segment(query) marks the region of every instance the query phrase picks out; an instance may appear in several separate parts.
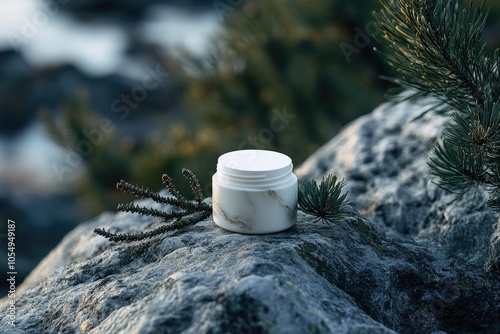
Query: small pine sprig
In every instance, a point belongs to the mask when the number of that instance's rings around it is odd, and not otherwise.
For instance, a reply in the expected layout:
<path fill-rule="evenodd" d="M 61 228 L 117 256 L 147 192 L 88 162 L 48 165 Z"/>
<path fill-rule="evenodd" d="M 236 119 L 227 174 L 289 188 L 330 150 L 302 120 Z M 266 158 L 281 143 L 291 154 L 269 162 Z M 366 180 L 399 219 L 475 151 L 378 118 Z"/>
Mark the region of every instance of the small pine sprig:
<path fill-rule="evenodd" d="M 342 180 L 341 182 L 337 182 L 337 177 L 331 174 L 324 178 L 318 186 L 314 180 L 300 181 L 299 186 L 298 204 L 300 210 L 317 218 L 314 223 L 320 221 L 327 224 L 336 222 L 340 219 L 349 215 L 348 213 L 339 212 L 342 207 L 349 204 L 349 202 L 346 198 L 348 193 L 342 193 L 342 189 L 346 183 Z"/>
<path fill-rule="evenodd" d="M 93 232 L 115 242 L 123 241 L 129 242 L 142 240 L 193 225 L 205 219 L 211 215 L 212 211 L 212 207 L 208 204 L 203 202 L 201 187 L 198 180 L 192 171 L 183 168 L 182 173 L 189 182 L 195 198 L 195 202 L 187 200 L 174 186 L 171 178 L 166 173 L 162 177 L 162 182 L 173 197 L 166 197 L 149 189 L 134 185 L 122 180 L 117 183 L 117 189 L 124 192 L 132 194 L 140 199 L 149 198 L 158 203 L 171 205 L 176 207 L 181 210 L 166 212 L 137 205 L 133 203 L 125 204 L 118 204 L 117 211 L 137 213 L 161 218 L 164 221 L 175 219 L 171 224 L 159 226 L 158 228 L 146 232 L 115 234 L 98 227 Z"/>

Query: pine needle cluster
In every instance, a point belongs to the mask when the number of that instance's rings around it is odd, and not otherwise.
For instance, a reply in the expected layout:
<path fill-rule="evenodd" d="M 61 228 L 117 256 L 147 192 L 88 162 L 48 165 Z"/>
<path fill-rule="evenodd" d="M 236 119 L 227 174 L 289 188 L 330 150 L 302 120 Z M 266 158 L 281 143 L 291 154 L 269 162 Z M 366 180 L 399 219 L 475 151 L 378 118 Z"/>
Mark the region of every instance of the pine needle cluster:
<path fill-rule="evenodd" d="M 337 176 L 330 174 L 325 179 L 324 177 L 318 186 L 314 180 L 301 181 L 299 184 L 299 190 L 298 203 L 300 210 L 306 213 L 317 217 L 317 219 L 314 223 L 320 221 L 327 224 L 336 222 L 340 219 L 348 215 L 340 211 L 342 207 L 349 204 L 349 202 L 346 198 L 348 193 L 342 193 L 342 189 L 345 185 L 345 181 L 337 182 Z"/>
<path fill-rule="evenodd" d="M 162 183 L 173 197 L 167 197 L 143 187 L 133 185 L 123 180 L 117 183 L 117 189 L 123 192 L 129 193 L 141 199 L 145 198 L 149 198 L 158 203 L 167 205 L 171 205 L 179 209 L 166 212 L 137 205 L 133 203 L 125 204 L 119 204 L 117 210 L 125 212 L 129 212 L 152 216 L 160 218 L 165 222 L 174 220 L 169 224 L 160 226 L 152 230 L 144 232 L 119 234 L 110 232 L 100 228 L 96 228 L 94 232 L 114 242 L 124 241 L 127 242 L 137 241 L 153 237 L 168 232 L 178 230 L 197 223 L 205 219 L 211 215 L 212 211 L 212 207 L 208 204 L 203 202 L 202 190 L 199 182 L 193 172 L 187 169 L 182 169 L 182 175 L 189 181 L 194 197 L 194 201 L 190 201 L 180 194 L 174 185 L 171 178 L 165 173 L 162 177 Z"/>
<path fill-rule="evenodd" d="M 452 121 L 443 131 L 443 138 L 436 145 L 429 163 L 432 174 L 438 177 L 440 186 L 460 196 L 479 186 L 485 187 L 490 193 L 489 205 L 493 208 L 500 211 L 500 80 L 499 67 L 500 53 L 499 48 L 489 55 L 481 39 L 487 16 L 482 5 L 476 6 L 471 3 L 466 7 L 461 0 L 380 0 L 383 7 L 381 11 L 375 14 L 381 33 L 378 40 L 390 51 L 382 55 L 388 63 L 398 71 L 398 78 L 388 78 L 404 89 L 411 89 L 411 94 L 403 99 L 416 100 L 424 96 L 434 96 L 437 102 L 423 113 L 430 111 L 440 114 L 451 114 Z"/>

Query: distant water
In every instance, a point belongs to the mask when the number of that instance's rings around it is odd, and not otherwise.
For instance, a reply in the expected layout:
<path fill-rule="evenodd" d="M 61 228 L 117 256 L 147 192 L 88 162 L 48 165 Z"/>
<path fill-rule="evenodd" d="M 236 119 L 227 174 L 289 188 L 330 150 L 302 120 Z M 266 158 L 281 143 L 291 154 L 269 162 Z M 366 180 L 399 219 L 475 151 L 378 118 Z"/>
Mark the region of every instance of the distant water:
<path fill-rule="evenodd" d="M 97 75 L 113 73 L 120 69 L 120 65 L 125 59 L 124 51 L 127 44 L 126 31 L 123 26 L 110 23 L 99 23 L 85 24 L 71 19 L 56 7 L 49 7 L 42 5 L 48 1 L 24 0 L 9 1 L 8 6 L 2 6 L 0 13 L 0 49 L 12 49 L 15 45 L 19 51 L 32 65 L 43 66 L 64 61 L 71 62 L 87 73 Z M 182 48 L 199 55 L 204 53 L 209 45 L 210 37 L 214 36 L 221 27 L 214 11 L 194 13 L 168 6 L 154 6 L 149 9 L 146 15 L 146 20 L 138 24 L 138 34 L 146 40 L 157 44 L 165 49 Z"/>
<path fill-rule="evenodd" d="M 127 46 L 126 27 L 111 23 L 87 24 L 73 20 L 55 7 L 49 8 L 44 5 L 48 1 L 24 0 L 15 0 L 3 6 L 0 12 L 0 50 L 17 49 L 30 65 L 38 68 L 61 63 L 71 63 L 87 74 L 97 76 L 117 73 L 131 77 L 139 77 L 143 75 L 140 71 L 143 67 L 134 60 L 128 59 L 124 51 Z M 194 54 L 201 55 L 208 50 L 211 38 L 222 27 L 214 12 L 209 11 L 194 14 L 171 7 L 157 6 L 149 9 L 145 20 L 132 28 L 146 41 L 158 44 L 166 52 L 184 49 Z M 5 180 L 18 181 L 23 179 L 23 175 L 38 175 L 38 184 L 33 186 L 52 187 L 58 183 L 50 165 L 59 159 L 64 159 L 65 152 L 52 142 L 39 124 L 35 123 L 18 137 L 8 141 L 0 139 L 0 181 Z"/>
<path fill-rule="evenodd" d="M 56 176 L 53 167 L 66 158 L 66 151 L 51 141 L 41 124 L 38 121 L 30 126 L 17 138 L 10 140 L 0 140 L 0 184 L 2 180 L 9 180 L 17 185 L 19 191 L 26 189 L 45 192 L 50 191 L 56 191 L 64 186 Z M 73 175 L 73 179 L 79 175 L 81 168 L 74 171 Z M 71 182 L 72 178 L 65 178 L 64 182 Z"/>
<path fill-rule="evenodd" d="M 216 15 L 215 11 L 211 11 L 194 14 L 167 6 L 156 6 L 149 9 L 147 16 L 149 18 L 143 24 L 142 32 L 145 38 L 162 46 L 166 49 L 184 48 L 194 54 L 199 55 L 203 55 L 209 48 L 212 39 L 222 28 L 221 24 Z"/>

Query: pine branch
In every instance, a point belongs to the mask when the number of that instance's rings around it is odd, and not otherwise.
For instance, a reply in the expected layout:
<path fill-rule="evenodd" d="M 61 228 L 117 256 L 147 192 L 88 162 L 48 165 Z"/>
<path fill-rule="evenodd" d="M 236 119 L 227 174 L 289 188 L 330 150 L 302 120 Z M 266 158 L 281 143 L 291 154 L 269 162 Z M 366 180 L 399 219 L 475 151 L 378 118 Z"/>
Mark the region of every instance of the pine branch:
<path fill-rule="evenodd" d="M 465 114 L 456 112 L 452 114 L 452 119 L 454 120 L 454 124 L 445 128 L 443 132 L 443 136 L 456 145 L 463 145 L 464 143 L 469 146 L 474 147 L 479 152 L 483 153 L 487 156 L 492 159 L 500 153 L 500 103 L 495 103 L 491 107 L 488 102 L 486 104 L 475 109 L 468 108 Z"/>
<path fill-rule="evenodd" d="M 432 174 L 436 175 L 440 180 L 439 185 L 449 191 L 460 194 L 470 191 L 475 186 L 484 183 L 487 181 L 483 156 L 474 152 L 471 148 L 457 146 L 445 139 L 441 143 L 436 146 L 429 163 Z"/>
<path fill-rule="evenodd" d="M 148 208 L 136 205 L 133 202 L 128 204 L 119 204 L 117 207 L 117 211 L 136 213 L 147 216 L 153 216 L 161 218 L 166 221 L 173 218 L 181 218 L 189 214 L 185 211 L 177 211 L 165 212 L 150 208 Z"/>
<path fill-rule="evenodd" d="M 383 34 L 375 36 L 392 53 L 380 54 L 390 65 L 396 68 L 400 76 L 393 81 L 406 88 L 415 88 L 418 92 L 432 95 L 447 104 L 448 108 L 434 111 L 445 112 L 452 110 L 462 110 L 464 106 L 483 105 L 492 93 L 494 99 L 498 99 L 498 71 L 495 71 L 496 64 L 485 55 L 484 46 L 480 45 L 480 38 L 486 19 L 481 6 L 475 10 L 471 7 L 462 10 L 462 0 L 393 0 L 381 0 L 384 10 L 374 15 Z M 415 99 L 421 96 L 415 94 Z"/>
<path fill-rule="evenodd" d="M 476 51 L 479 44 L 479 40 L 486 21 L 486 15 L 481 15 L 482 3 L 475 16 L 470 16 L 472 9 L 472 1 L 468 12 L 464 10 L 463 17 L 463 21 L 468 22 L 474 28 L 461 31 L 463 34 L 455 32 L 452 36 L 452 29 L 464 29 L 463 25 L 458 24 L 459 16 L 458 10 L 461 5 L 461 1 L 447 1 L 446 5 L 443 1 L 427 0 L 424 11 L 426 21 L 429 22 L 433 36 L 432 41 L 442 41 L 434 45 L 442 58 L 438 65 L 444 65 L 449 72 L 451 77 L 457 80 L 459 86 L 463 86 L 464 90 L 468 92 L 464 97 L 465 99 L 472 95 L 478 105 L 482 105 L 485 101 L 484 92 L 482 92 L 480 82 L 474 82 L 474 74 L 481 74 L 474 71 L 470 72 L 471 66 L 469 64 L 461 62 L 455 57 L 455 53 L 450 50 L 450 44 L 454 42 L 454 45 L 462 47 L 460 55 L 464 55 L 463 51 L 466 51 L 467 56 L 473 58 L 478 55 L 470 53 Z M 462 39 L 447 41 L 446 36 L 466 37 L 466 42 Z M 441 13 L 449 14 L 444 16 L 435 15 Z M 479 57 L 485 52 L 480 52 Z M 450 22 L 446 18 L 453 20 Z M 430 9 L 434 6 L 434 10 Z"/>
<path fill-rule="evenodd" d="M 122 241 L 129 242 L 138 241 L 153 237 L 169 232 L 182 229 L 189 226 L 193 225 L 207 218 L 212 213 L 206 212 L 200 212 L 192 217 L 178 220 L 168 225 L 162 225 L 157 228 L 150 231 L 128 234 L 129 233 L 118 234 L 110 232 L 100 228 L 96 228 L 93 232 L 104 237 L 108 239 L 113 242 L 118 242 Z"/>
<path fill-rule="evenodd" d="M 163 204 L 177 205 L 179 202 L 174 200 L 171 198 L 163 196 L 160 193 L 151 191 L 149 188 L 143 188 L 143 187 L 131 184 L 122 179 L 116 184 L 116 188 L 123 192 L 132 194 L 136 197 L 140 199 L 149 198 L 158 203 Z"/>
<path fill-rule="evenodd" d="M 158 203 L 176 206 L 179 210 L 166 212 L 137 205 L 133 203 L 118 205 L 117 210 L 127 212 L 137 213 L 148 216 L 158 217 L 165 221 L 174 219 L 174 222 L 167 225 L 163 225 L 153 230 L 145 232 L 116 234 L 97 227 L 93 232 L 115 242 L 122 241 L 129 242 L 141 240 L 196 224 L 210 216 L 212 212 L 212 208 L 209 204 L 202 202 L 202 196 L 201 187 L 197 178 L 190 170 L 183 169 L 182 173 L 190 181 L 190 185 L 195 198 L 195 202 L 189 201 L 179 193 L 173 184 L 172 180 L 166 173 L 162 177 L 162 182 L 174 197 L 165 197 L 158 193 L 142 187 L 131 184 L 123 180 L 117 183 L 117 189 L 125 192 L 130 193 L 139 198 L 149 198 Z"/>
<path fill-rule="evenodd" d="M 382 55 L 390 65 L 396 67 L 400 76 L 391 80 L 404 88 L 412 88 L 411 92 L 403 98 L 416 100 L 428 95 L 436 97 L 438 101 L 422 114 L 431 111 L 438 113 L 453 111 L 452 117 L 453 123 L 447 125 L 443 132 L 443 140 L 436 145 L 429 162 L 432 174 L 438 177 L 438 184 L 449 191 L 462 195 L 478 186 L 485 186 L 491 196 L 489 202 L 492 207 L 500 210 L 498 203 L 498 195 L 500 188 L 499 166 L 500 162 L 500 74 L 499 69 L 500 51 L 496 50 L 492 55 L 486 54 L 484 45 L 479 44 L 486 19 L 482 4 L 474 9 L 471 2 L 469 8 L 463 8 L 461 0 L 381 0 L 384 9 L 375 15 L 382 33 L 380 41 L 391 53 Z"/>
<path fill-rule="evenodd" d="M 178 192 L 173 185 L 169 188 L 167 187 L 168 190 L 174 190 L 174 198 L 162 196 L 160 193 L 152 191 L 150 189 L 131 184 L 121 179 L 116 185 L 117 189 L 123 192 L 130 193 L 136 197 L 142 199 L 149 198 L 156 202 L 160 204 L 166 204 L 175 206 L 180 207 L 185 209 L 189 212 L 196 211 L 199 207 L 198 205 L 189 201 Z M 168 175 L 164 174 L 162 179 L 171 179 Z"/>
<path fill-rule="evenodd" d="M 349 215 L 340 211 L 342 207 L 349 204 L 349 201 L 346 199 L 347 193 L 342 194 L 342 189 L 345 185 L 345 181 L 337 182 L 337 176 L 329 174 L 325 179 L 324 177 L 318 187 L 314 180 L 302 181 L 299 184 L 299 192 L 298 201 L 299 209 L 318 218 L 314 223 L 315 223 L 321 220 L 323 223 L 336 222 L 340 219 Z"/>

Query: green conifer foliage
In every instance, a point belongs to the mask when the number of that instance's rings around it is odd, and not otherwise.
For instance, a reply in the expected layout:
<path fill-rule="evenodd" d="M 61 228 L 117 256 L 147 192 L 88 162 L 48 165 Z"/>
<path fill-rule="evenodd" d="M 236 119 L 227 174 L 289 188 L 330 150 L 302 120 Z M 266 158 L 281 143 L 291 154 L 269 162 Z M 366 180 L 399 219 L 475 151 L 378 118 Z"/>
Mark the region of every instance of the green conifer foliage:
<path fill-rule="evenodd" d="M 381 102 L 386 86 L 377 76 L 381 73 L 387 74 L 385 64 L 369 50 L 373 42 L 369 12 L 378 7 L 377 0 L 301 0 L 253 1 L 249 0 L 228 14 L 224 23 L 224 32 L 213 39 L 211 57 L 201 59 L 185 56 L 188 72 L 185 78 L 187 85 L 186 103 L 196 119 L 201 120 L 203 125 L 216 127 L 227 145 L 227 150 L 242 148 L 259 148 L 279 150 L 291 156 L 294 161 L 302 161 L 336 133 L 345 124 L 355 118 L 370 111 Z M 290 117 L 283 122 L 276 115 L 285 111 Z"/>
<path fill-rule="evenodd" d="M 433 112 L 450 114 L 452 119 L 443 132 L 443 138 L 437 143 L 430 160 L 431 172 L 439 178 L 439 183 L 443 188 L 461 195 L 478 186 L 484 186 L 490 193 L 489 205 L 500 211 L 500 78 L 499 69 L 500 51 L 487 52 L 481 38 L 487 17 L 482 5 L 476 6 L 472 3 L 465 5 L 462 0 L 381 0 L 383 8 L 376 16 L 381 32 L 380 42 L 390 51 L 383 55 L 387 62 L 397 70 L 398 76 L 393 81 L 405 89 L 412 89 L 411 95 L 404 98 L 415 99 L 429 95 L 436 97 L 438 102 L 428 110 Z"/>

